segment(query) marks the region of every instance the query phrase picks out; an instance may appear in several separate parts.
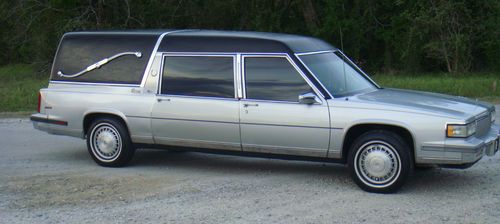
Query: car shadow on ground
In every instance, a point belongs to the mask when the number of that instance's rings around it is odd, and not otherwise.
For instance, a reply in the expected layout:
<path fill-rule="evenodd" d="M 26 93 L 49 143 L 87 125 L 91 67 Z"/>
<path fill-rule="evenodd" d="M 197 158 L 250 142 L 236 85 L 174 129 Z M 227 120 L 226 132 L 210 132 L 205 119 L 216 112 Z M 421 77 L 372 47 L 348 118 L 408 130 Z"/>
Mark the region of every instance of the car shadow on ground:
<path fill-rule="evenodd" d="M 253 157 L 247 157 L 193 152 L 189 152 L 149 149 L 138 149 L 130 165 L 137 168 L 146 167 L 157 167 L 159 168 L 164 167 L 204 171 L 205 172 L 221 172 L 225 173 L 232 172 L 243 174 L 247 173 L 266 172 L 272 172 L 278 174 L 311 174 L 328 177 L 333 175 L 348 176 L 348 171 L 346 166 L 339 164 L 277 159 Z"/>
<path fill-rule="evenodd" d="M 471 168 L 467 169 L 453 169 L 436 167 L 425 170 L 415 170 L 409 178 L 404 188 L 404 192 L 419 192 L 424 193 L 433 191 L 435 193 L 439 192 L 444 193 L 463 193 L 475 188 L 476 189 L 486 187 L 494 181 L 489 182 L 489 177 L 475 169 Z"/>
<path fill-rule="evenodd" d="M 328 182 L 334 184 L 345 185 L 340 188 L 356 187 L 351 180 L 348 167 L 342 164 L 315 162 L 276 159 L 212 154 L 194 152 L 172 151 L 161 149 L 138 149 L 133 159 L 127 168 L 145 174 L 152 171 L 160 171 L 166 168 L 205 174 L 221 174 L 226 175 L 230 174 L 255 176 L 257 174 L 267 175 L 286 176 L 292 175 L 294 178 L 304 176 L 318 178 L 318 182 Z M 400 194 L 415 193 L 462 193 L 471 188 L 482 187 L 491 185 L 492 181 L 482 173 L 477 170 L 472 168 L 464 170 L 456 169 L 446 169 L 438 167 L 424 170 L 415 170 L 409 178 L 404 186 L 399 192 Z M 85 163 L 93 166 L 97 166 L 90 157 L 86 149 L 79 147 L 79 150 L 67 150 L 57 155 L 55 159 L 70 160 L 74 163 Z"/>

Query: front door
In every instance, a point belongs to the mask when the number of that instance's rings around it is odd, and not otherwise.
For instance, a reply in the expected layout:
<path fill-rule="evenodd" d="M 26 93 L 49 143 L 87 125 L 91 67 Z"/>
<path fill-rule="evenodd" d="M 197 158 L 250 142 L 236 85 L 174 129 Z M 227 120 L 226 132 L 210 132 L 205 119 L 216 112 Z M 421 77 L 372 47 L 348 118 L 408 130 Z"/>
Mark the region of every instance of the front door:
<path fill-rule="evenodd" d="M 299 102 L 299 95 L 310 93 L 318 94 L 306 80 L 304 76 L 298 71 L 291 60 L 285 55 L 268 56 L 246 55 L 243 59 L 243 69 L 244 97 L 240 102 L 240 121 L 242 148 L 246 151 L 306 156 L 325 157 L 329 148 L 330 130 L 329 111 L 327 101 L 318 96 L 320 102 L 312 104 L 303 104 Z"/>
<path fill-rule="evenodd" d="M 239 128 L 239 102 L 235 95 L 235 56 L 227 55 L 198 55 L 168 54 L 164 56 L 162 77 L 158 95 L 152 110 L 152 126 L 155 144 L 223 149 L 230 150 L 241 150 Z"/>

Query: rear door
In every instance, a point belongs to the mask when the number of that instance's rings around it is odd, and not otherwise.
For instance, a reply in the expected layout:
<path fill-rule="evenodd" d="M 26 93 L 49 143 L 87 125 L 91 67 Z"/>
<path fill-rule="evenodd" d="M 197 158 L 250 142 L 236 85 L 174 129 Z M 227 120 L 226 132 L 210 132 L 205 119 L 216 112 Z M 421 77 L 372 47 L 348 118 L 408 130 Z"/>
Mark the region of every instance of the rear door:
<path fill-rule="evenodd" d="M 328 152 L 330 131 L 329 111 L 327 103 L 324 99 L 295 65 L 287 55 L 243 55 L 243 81 L 244 97 L 240 103 L 241 135 L 243 151 L 247 151 L 306 156 L 325 157 Z M 305 104 L 299 103 L 299 95 L 312 93 L 317 95 L 320 102 L 312 104 Z"/>
<path fill-rule="evenodd" d="M 152 110 L 152 126 L 155 144 L 159 144 L 234 150 L 241 150 L 239 126 L 239 102 L 236 96 L 235 86 L 236 68 L 236 55 L 201 55 L 179 54 L 166 54 L 163 58 L 161 81 L 158 94 Z"/>

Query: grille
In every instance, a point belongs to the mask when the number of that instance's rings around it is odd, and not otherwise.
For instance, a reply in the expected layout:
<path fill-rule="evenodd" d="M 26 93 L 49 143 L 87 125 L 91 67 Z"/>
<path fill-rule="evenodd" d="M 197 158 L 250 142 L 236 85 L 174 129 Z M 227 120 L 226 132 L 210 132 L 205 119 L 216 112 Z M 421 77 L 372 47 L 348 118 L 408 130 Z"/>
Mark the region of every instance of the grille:
<path fill-rule="evenodd" d="M 490 119 L 491 114 L 486 115 L 488 116 L 484 116 L 477 119 L 476 134 L 477 137 L 485 136 L 488 132 L 491 126 L 491 117 Z"/>

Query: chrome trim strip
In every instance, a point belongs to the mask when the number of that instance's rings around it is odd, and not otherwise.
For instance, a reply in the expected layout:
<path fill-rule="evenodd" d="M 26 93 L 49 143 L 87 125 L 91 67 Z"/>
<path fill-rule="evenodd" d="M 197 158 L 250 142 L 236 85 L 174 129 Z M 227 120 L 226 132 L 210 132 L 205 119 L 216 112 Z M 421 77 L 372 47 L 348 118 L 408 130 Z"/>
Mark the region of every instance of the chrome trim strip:
<path fill-rule="evenodd" d="M 60 69 L 57 73 L 60 77 L 71 78 L 75 78 L 80 76 L 93 70 L 98 69 L 111 61 L 120 57 L 128 55 L 133 55 L 137 57 L 137 58 L 141 58 L 143 53 L 139 52 L 123 52 L 114 55 L 110 57 L 105 58 L 99 61 L 88 66 L 84 69 L 76 73 L 70 75 L 66 74 L 64 74 Z"/>
<path fill-rule="evenodd" d="M 221 100 L 232 101 L 236 101 L 239 99 L 233 98 L 216 97 L 204 96 L 196 96 L 182 95 L 164 94 L 156 94 L 157 97 L 163 97 L 167 98 L 171 97 L 186 98 L 200 99 L 215 100 Z"/>
<path fill-rule="evenodd" d="M 78 85 L 82 85 L 95 86 L 93 85 L 100 86 L 109 86 L 126 87 L 140 87 L 140 85 L 138 84 L 127 84 L 109 83 L 102 83 L 84 82 L 65 81 L 51 81 L 53 80 L 49 81 L 49 84 L 65 84 Z"/>
<path fill-rule="evenodd" d="M 242 149 L 247 152 L 270 153 L 274 154 L 295 155 L 313 157 L 326 157 L 326 150 L 324 149 L 312 148 L 290 147 L 278 146 L 268 145 L 246 144 L 242 144 Z"/>
<path fill-rule="evenodd" d="M 227 142 L 209 141 L 205 140 L 185 139 L 178 138 L 162 137 L 155 137 L 154 141 L 155 141 L 156 144 L 176 146 L 191 147 L 198 148 L 215 149 L 232 150 L 237 151 L 241 151 L 241 144 L 239 143 Z"/>
<path fill-rule="evenodd" d="M 246 89 L 245 74 L 246 73 L 244 65 L 245 64 L 245 60 L 244 59 L 248 57 L 257 57 L 261 58 L 272 57 L 281 57 L 286 59 L 306 82 L 311 88 L 315 93 L 321 100 L 323 104 L 325 103 L 324 99 L 325 97 L 309 79 L 302 71 L 297 65 L 290 57 L 288 54 L 284 53 L 261 54 L 253 54 L 255 53 L 248 54 L 244 53 L 246 54 L 242 54 L 242 69 L 243 91 L 244 99 L 247 99 L 246 93 Z"/>
<path fill-rule="evenodd" d="M 191 119 L 175 118 L 156 117 L 151 117 L 151 119 L 159 120 L 163 120 L 180 121 L 197 122 L 210 123 L 214 123 L 231 124 L 239 124 L 239 122 L 220 121 L 206 120 Z M 126 117 L 137 118 L 146 118 L 148 117 L 136 116 L 128 116 Z"/>
<path fill-rule="evenodd" d="M 256 102 L 273 103 L 291 104 L 302 104 L 296 101 L 287 101 L 271 100 L 253 99 L 246 99 L 244 98 L 239 101 L 244 102 Z M 325 104 L 315 103 L 313 105 L 319 106 Z"/>
<path fill-rule="evenodd" d="M 304 128 L 325 129 L 330 129 L 330 127 L 320 127 L 312 126 L 292 125 L 273 124 L 255 123 L 246 123 L 238 122 L 218 121 L 205 120 L 193 119 L 173 118 L 155 117 L 151 117 L 151 119 L 160 120 L 184 121 L 193 122 L 214 123 L 232 124 L 251 125 L 269 126 L 290 127 Z M 136 116 L 132 116 L 128 115 L 125 117 L 136 118 L 148 118 L 150 117 Z"/>
<path fill-rule="evenodd" d="M 486 144 L 481 144 L 473 148 L 460 146 L 451 146 L 453 147 L 445 146 L 429 146 L 425 145 L 421 146 L 421 150 L 424 151 L 428 151 L 447 152 L 451 152 L 470 153 L 479 153 L 481 150 L 485 145 Z"/>
<path fill-rule="evenodd" d="M 242 99 L 246 99 L 246 79 L 245 64 L 244 55 L 240 54 L 241 66 L 241 75 L 240 73 L 241 79 L 241 83 L 240 83 L 242 87 Z"/>
<path fill-rule="evenodd" d="M 239 97 L 238 88 L 239 90 L 238 79 L 239 81 L 238 75 L 239 77 L 238 70 L 238 58 L 236 54 L 233 58 L 233 89 L 234 93 L 233 93 L 234 98 L 239 98 L 238 95 Z"/>
<path fill-rule="evenodd" d="M 310 55 L 315 54 L 330 53 L 330 52 L 332 53 L 336 50 L 327 50 L 323 51 L 319 51 L 309 52 L 299 53 L 295 53 L 296 56 Z"/>
<path fill-rule="evenodd" d="M 243 92 L 242 75 L 242 68 L 243 70 L 242 63 L 242 58 L 240 53 L 237 53 L 236 58 L 236 79 L 237 93 L 236 97 L 240 99 L 243 98 Z"/>
<path fill-rule="evenodd" d="M 248 123 L 240 122 L 241 125 L 248 125 L 265 126 L 270 126 L 285 127 L 302 128 L 306 128 L 323 129 L 330 129 L 330 127 L 322 127 L 312 126 L 294 125 L 290 125 L 276 124 L 258 123 Z"/>
<path fill-rule="evenodd" d="M 273 53 L 265 52 L 223 52 L 179 52 L 181 51 L 177 52 L 166 51 L 161 53 L 178 54 L 186 54 L 193 55 L 204 54 L 223 55 L 233 55 L 237 54 L 254 55 L 277 55 L 288 54 L 285 52 L 271 52 Z"/>
<path fill-rule="evenodd" d="M 435 157 L 432 157 L 424 156 L 419 158 L 422 160 L 429 160 L 442 162 L 455 161 L 462 161 L 462 159 L 452 158 Z"/>
<path fill-rule="evenodd" d="M 151 68 L 154 58 L 163 39 L 166 35 L 173 33 L 188 31 L 190 30 L 174 30 L 176 31 L 172 31 L 166 32 L 160 35 L 152 51 L 147 65 L 142 78 L 141 82 L 140 87 L 144 87 L 146 82 L 147 77 L 150 72 Z"/>
<path fill-rule="evenodd" d="M 479 114 L 475 116 L 475 118 L 477 121 L 487 118 L 489 118 L 490 112 L 491 111 L 487 110 L 486 111 Z"/>
<path fill-rule="evenodd" d="M 160 63 L 158 64 L 160 64 L 157 72 L 159 73 L 156 76 L 156 93 L 157 95 L 161 94 L 161 85 L 164 62 L 163 55 L 162 53 L 157 53 L 156 57 L 159 57 Z"/>
<path fill-rule="evenodd" d="M 195 54 L 179 53 L 161 52 L 162 56 L 165 57 L 231 57 L 235 58 L 236 57 L 236 53 L 230 54 L 217 54 L 201 53 Z"/>
<path fill-rule="evenodd" d="M 163 80 L 164 68 L 164 62 L 166 59 L 166 57 L 232 57 L 233 59 L 233 90 L 234 88 L 233 98 L 214 97 L 196 96 L 186 96 L 189 97 L 210 98 L 229 99 L 234 99 L 238 98 L 237 95 L 237 85 L 236 81 L 237 73 L 236 61 L 237 55 L 233 54 L 211 54 L 199 53 L 195 54 L 187 53 L 178 52 L 180 53 L 163 52 L 162 55 L 162 59 L 160 71 L 158 89 L 157 94 L 159 95 L 172 96 L 183 96 L 185 95 L 180 95 L 162 94 L 161 91 L 162 84 Z"/>

